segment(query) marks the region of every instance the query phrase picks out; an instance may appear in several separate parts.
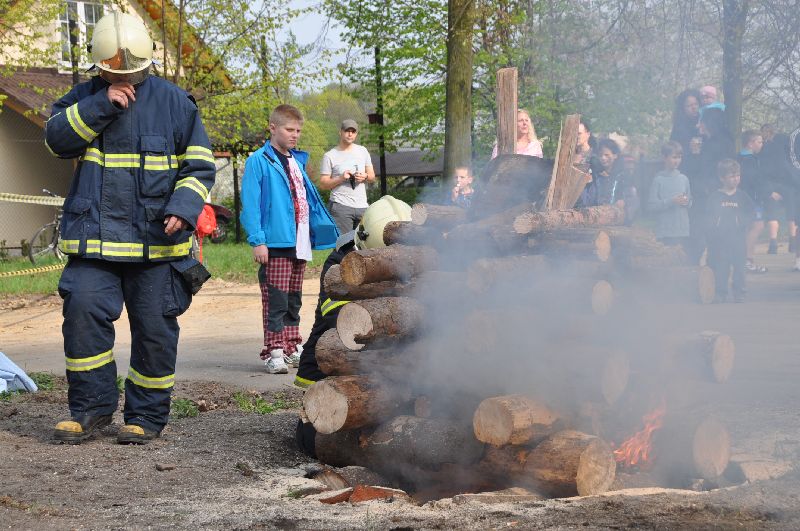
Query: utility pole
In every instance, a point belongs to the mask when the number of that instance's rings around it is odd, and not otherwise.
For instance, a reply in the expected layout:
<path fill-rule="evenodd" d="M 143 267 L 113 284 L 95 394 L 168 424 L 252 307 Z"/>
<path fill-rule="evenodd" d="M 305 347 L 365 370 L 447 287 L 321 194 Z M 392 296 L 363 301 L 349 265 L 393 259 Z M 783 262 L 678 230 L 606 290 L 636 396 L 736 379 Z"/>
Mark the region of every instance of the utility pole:
<path fill-rule="evenodd" d="M 376 94 L 377 99 L 376 118 L 379 129 L 379 142 L 380 178 L 380 183 L 381 197 L 387 194 L 386 164 L 385 155 L 384 117 L 384 112 L 382 88 L 382 80 L 380 56 L 380 46 L 376 45 L 374 50 L 375 58 Z"/>

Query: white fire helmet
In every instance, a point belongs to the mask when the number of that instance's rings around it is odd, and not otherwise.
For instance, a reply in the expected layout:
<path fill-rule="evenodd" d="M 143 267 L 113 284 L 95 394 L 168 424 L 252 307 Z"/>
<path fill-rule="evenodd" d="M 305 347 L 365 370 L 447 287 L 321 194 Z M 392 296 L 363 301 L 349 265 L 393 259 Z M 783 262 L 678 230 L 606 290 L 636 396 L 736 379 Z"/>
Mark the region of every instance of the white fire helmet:
<path fill-rule="evenodd" d="M 364 213 L 356 229 L 355 242 L 357 249 L 379 248 L 385 246 L 383 235 L 386 224 L 392 221 L 411 221 L 411 207 L 403 201 L 387 195 L 370 205 Z"/>
<path fill-rule="evenodd" d="M 146 73 L 153 61 L 154 44 L 143 22 L 136 17 L 116 11 L 103 16 L 96 24 L 93 32 L 92 41 L 89 49 L 93 63 L 101 70 L 118 74 L 132 74 L 143 71 Z"/>

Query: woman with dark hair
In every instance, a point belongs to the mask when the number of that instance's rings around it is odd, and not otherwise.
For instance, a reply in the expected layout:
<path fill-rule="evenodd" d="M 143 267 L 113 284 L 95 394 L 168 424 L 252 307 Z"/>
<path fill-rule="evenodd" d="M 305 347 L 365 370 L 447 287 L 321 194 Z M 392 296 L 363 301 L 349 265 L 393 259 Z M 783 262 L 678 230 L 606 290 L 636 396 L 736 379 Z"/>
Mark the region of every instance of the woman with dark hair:
<path fill-rule="evenodd" d="M 700 114 L 700 107 L 701 97 L 699 91 L 695 89 L 687 89 L 678 95 L 675 101 L 675 106 L 673 112 L 673 122 L 670 140 L 678 142 L 683 149 L 684 153 L 689 152 L 690 144 L 693 138 L 700 136 L 697 127 Z"/>
<path fill-rule="evenodd" d="M 584 170 L 588 170 L 589 165 L 592 157 L 593 151 L 596 145 L 596 140 L 592 133 L 587 119 L 582 116 L 579 124 L 576 142 L 576 147 L 573 159 L 573 164 Z"/>

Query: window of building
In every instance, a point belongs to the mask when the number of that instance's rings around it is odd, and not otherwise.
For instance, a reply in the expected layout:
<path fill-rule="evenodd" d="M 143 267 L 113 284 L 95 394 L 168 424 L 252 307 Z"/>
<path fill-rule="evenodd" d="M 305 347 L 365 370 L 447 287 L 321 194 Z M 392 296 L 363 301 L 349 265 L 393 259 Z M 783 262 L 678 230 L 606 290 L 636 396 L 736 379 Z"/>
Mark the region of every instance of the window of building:
<path fill-rule="evenodd" d="M 84 67 L 90 66 L 90 59 L 86 50 L 86 46 L 91 40 L 94 27 L 96 23 L 104 14 L 104 8 L 102 4 L 93 2 L 73 1 L 66 1 L 59 16 L 61 35 L 61 62 L 64 66 L 71 67 L 70 46 L 70 21 L 75 21 L 78 45 L 77 49 L 79 66 Z"/>

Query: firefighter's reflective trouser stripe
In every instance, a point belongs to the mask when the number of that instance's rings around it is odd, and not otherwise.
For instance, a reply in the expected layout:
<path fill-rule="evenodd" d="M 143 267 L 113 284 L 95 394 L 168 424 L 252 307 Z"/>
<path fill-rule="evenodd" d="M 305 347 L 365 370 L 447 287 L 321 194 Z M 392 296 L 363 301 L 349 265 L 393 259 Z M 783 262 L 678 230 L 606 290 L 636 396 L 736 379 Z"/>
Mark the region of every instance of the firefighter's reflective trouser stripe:
<path fill-rule="evenodd" d="M 171 390 L 173 386 L 179 329 L 177 318 L 190 304 L 191 296 L 171 262 L 141 263 L 114 262 L 71 257 L 63 273 L 59 285 L 59 292 L 64 300 L 63 315 L 63 328 L 70 410 L 73 415 L 107 415 L 117 410 L 118 392 L 116 384 L 117 370 L 113 348 L 115 333 L 113 324 L 119 317 L 124 303 L 127 310 L 131 329 L 131 347 L 130 368 L 125 383 L 124 421 L 160 432 L 168 420 Z"/>
<path fill-rule="evenodd" d="M 335 309 L 340 307 L 350 302 L 351 301 L 340 301 L 334 300 L 327 298 L 322 304 L 320 308 L 321 314 L 323 316 L 327 315 L 327 314 Z"/>

